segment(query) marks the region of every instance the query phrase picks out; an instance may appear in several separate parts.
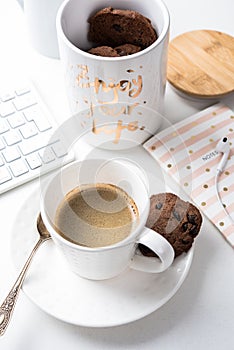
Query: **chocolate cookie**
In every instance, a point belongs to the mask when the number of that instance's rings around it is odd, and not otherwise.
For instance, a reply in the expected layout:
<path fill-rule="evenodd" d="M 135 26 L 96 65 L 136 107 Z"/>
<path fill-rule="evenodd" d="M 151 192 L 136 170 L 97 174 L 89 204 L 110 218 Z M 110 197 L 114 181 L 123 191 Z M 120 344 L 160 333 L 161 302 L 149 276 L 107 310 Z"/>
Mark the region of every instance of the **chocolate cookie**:
<path fill-rule="evenodd" d="M 110 7 L 103 9 L 99 11 L 91 17 L 90 17 L 88 21 L 90 25 L 89 30 L 88 36 L 89 40 L 98 44 L 98 45 L 102 45 L 114 47 L 128 43 L 145 48 L 152 44 L 157 38 L 157 35 L 152 25 L 150 20 L 139 13 L 135 11 L 129 10 L 114 9 Z"/>
<path fill-rule="evenodd" d="M 139 46 L 138 46 L 131 44 L 123 44 L 125 45 L 121 45 L 117 47 L 115 47 L 115 51 L 117 52 L 119 56 L 127 56 L 138 52 L 141 51 L 141 47 Z"/>
<path fill-rule="evenodd" d="M 194 241 L 194 239 L 198 234 L 200 230 L 202 222 L 202 217 L 198 209 L 193 204 L 184 201 L 174 194 L 170 193 L 159 193 L 161 194 L 153 195 L 150 199 L 150 211 L 146 225 L 147 227 L 152 229 L 162 235 L 173 246 L 175 253 L 175 257 L 190 249 Z M 150 256 L 155 256 L 155 254 L 148 248 L 141 244 L 140 243 L 139 248 L 143 255 Z"/>
<path fill-rule="evenodd" d="M 100 47 L 92 48 L 88 51 L 88 52 L 95 55 L 99 56 L 108 57 L 118 57 L 120 56 L 116 50 L 108 46 L 98 46 Z"/>
<path fill-rule="evenodd" d="M 88 52 L 95 55 L 99 56 L 108 57 L 117 57 L 130 55 L 138 52 L 142 49 L 138 46 L 130 44 L 123 44 L 125 45 L 121 45 L 115 48 L 109 47 L 111 46 L 100 46 L 93 48 L 91 48 Z"/>

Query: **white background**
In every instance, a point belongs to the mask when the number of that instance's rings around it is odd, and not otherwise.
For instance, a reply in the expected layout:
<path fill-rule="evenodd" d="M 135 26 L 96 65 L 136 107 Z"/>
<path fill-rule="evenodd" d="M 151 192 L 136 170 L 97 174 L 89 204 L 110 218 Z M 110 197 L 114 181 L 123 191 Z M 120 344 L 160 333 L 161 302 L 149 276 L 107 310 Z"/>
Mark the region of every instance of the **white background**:
<path fill-rule="evenodd" d="M 84 328 L 70 325 L 57 320 L 46 314 L 33 304 L 29 300 L 25 295 L 21 293 L 10 325 L 5 335 L 0 341 L 0 348 L 4 350 L 95 349 L 146 349 L 181 350 L 194 349 L 209 350 L 234 349 L 234 267 L 233 250 L 224 240 L 221 235 L 209 222 L 205 220 L 202 235 L 198 237 L 193 262 L 188 276 L 181 288 L 171 300 L 160 309 L 145 318 L 124 326 L 102 329 Z M 63 78 L 59 61 L 40 56 L 25 44 L 25 34 L 23 15 L 15 0 L 0 0 L 0 81 L 6 81 L 22 72 L 28 75 L 34 82 L 48 106 L 58 122 L 62 122 L 68 114 L 67 105 L 63 83 Z M 165 0 L 171 16 L 171 38 L 186 31 L 197 29 L 212 29 L 234 34 L 233 16 L 234 12 L 234 0 L 177 0 Z M 36 186 L 37 180 L 0 196 L 0 301 L 4 298 L 14 281 L 15 275 L 12 265 L 9 246 L 10 242 L 10 235 L 15 214 L 24 199 Z M 167 85 L 165 116 L 173 123 L 194 113 L 211 103 L 191 102 L 180 97 Z M 222 100 L 234 109 L 233 96 Z"/>

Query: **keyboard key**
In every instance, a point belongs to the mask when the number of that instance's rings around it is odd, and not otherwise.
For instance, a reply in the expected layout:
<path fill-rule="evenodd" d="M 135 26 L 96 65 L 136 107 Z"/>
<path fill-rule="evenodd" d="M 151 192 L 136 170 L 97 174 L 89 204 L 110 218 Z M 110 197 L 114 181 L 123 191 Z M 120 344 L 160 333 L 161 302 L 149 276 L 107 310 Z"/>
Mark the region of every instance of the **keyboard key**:
<path fill-rule="evenodd" d="M 18 160 L 11 164 L 10 168 L 14 176 L 17 177 L 22 175 L 28 172 L 29 170 L 25 163 L 21 158 L 20 160 Z"/>
<path fill-rule="evenodd" d="M 44 150 L 39 152 L 39 154 L 43 162 L 43 163 L 47 164 L 55 160 L 55 155 L 53 151 L 52 152 L 51 148 L 45 148 Z"/>
<path fill-rule="evenodd" d="M 35 123 L 37 127 L 40 132 L 43 132 L 47 130 L 51 129 L 51 125 L 47 119 L 42 115 L 41 116 L 37 116 L 34 120 Z"/>
<path fill-rule="evenodd" d="M 19 148 L 22 154 L 26 156 L 27 155 L 34 152 L 39 150 L 58 141 L 58 137 L 54 138 L 51 134 L 47 133 L 49 134 L 43 134 L 43 136 L 39 134 L 34 137 L 30 139 L 26 139 L 23 143 L 19 145 Z"/>
<path fill-rule="evenodd" d="M 31 91 L 30 87 L 28 86 L 20 86 L 22 87 L 18 87 L 15 91 L 15 93 L 19 96 L 23 95 Z"/>
<path fill-rule="evenodd" d="M 8 146 L 11 146 L 21 141 L 21 139 L 20 135 L 18 131 L 11 130 L 9 131 L 8 132 L 4 134 L 4 139 Z"/>
<path fill-rule="evenodd" d="M 67 152 L 65 148 L 61 142 L 59 142 L 55 144 L 52 147 L 52 148 L 55 154 L 58 158 L 65 157 L 63 156 L 67 155 Z"/>
<path fill-rule="evenodd" d="M 0 104 L 0 113 L 1 117 L 5 117 L 14 113 L 15 113 L 15 109 L 11 101 L 7 102 L 5 102 Z"/>
<path fill-rule="evenodd" d="M 27 156 L 26 160 L 30 168 L 33 170 L 40 167 L 42 164 L 41 160 L 40 160 L 38 155 L 35 153 L 32 154 L 28 156 Z"/>
<path fill-rule="evenodd" d="M 2 158 L 0 156 L 0 167 L 4 165 L 5 164 Z"/>
<path fill-rule="evenodd" d="M 39 107 L 40 106 L 36 105 L 35 106 L 27 108 L 24 112 L 24 114 L 27 120 L 30 121 L 34 121 L 39 131 L 42 132 L 47 130 L 51 128 L 52 127 L 50 123 L 46 117 L 45 116 L 43 112 Z"/>
<path fill-rule="evenodd" d="M 12 179 L 12 177 L 9 171 L 6 167 L 1 167 L 0 170 L 0 184 L 2 184 Z"/>
<path fill-rule="evenodd" d="M 4 133 L 9 130 L 9 128 L 7 124 L 4 120 L 0 120 L 0 134 Z"/>
<path fill-rule="evenodd" d="M 30 122 L 26 124 L 19 129 L 22 135 L 25 139 L 27 139 L 38 134 L 37 128 L 36 127 L 34 123 L 35 122 Z"/>
<path fill-rule="evenodd" d="M 19 111 L 20 111 L 37 103 L 37 101 L 33 94 L 29 93 L 28 93 L 14 99 L 13 101 L 14 105 L 18 112 Z"/>
<path fill-rule="evenodd" d="M 37 117 L 42 115 L 42 112 L 38 104 L 36 105 L 35 105 L 24 110 L 23 112 L 28 122 L 29 121 L 33 121 L 35 117 L 36 119 Z"/>
<path fill-rule="evenodd" d="M 18 112 L 8 117 L 8 123 L 10 124 L 11 128 L 16 128 L 25 124 L 25 120 L 24 116 L 22 112 Z"/>
<path fill-rule="evenodd" d="M 0 98 L 2 101 L 3 102 L 9 101 L 10 100 L 14 98 L 15 98 L 15 96 L 14 91 L 2 91 L 0 94 Z"/>
<path fill-rule="evenodd" d="M 7 163 L 9 163 L 17 159 L 21 158 L 21 156 L 17 148 L 18 147 L 13 146 L 6 148 L 2 153 L 4 158 Z"/>

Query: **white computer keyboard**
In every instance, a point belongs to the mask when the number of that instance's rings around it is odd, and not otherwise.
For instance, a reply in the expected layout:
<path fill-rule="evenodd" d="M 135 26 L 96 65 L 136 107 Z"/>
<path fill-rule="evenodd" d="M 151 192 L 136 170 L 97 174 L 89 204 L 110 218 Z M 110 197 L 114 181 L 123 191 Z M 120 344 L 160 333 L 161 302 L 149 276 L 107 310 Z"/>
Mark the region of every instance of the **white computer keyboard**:
<path fill-rule="evenodd" d="M 62 136 L 58 130 L 57 126 L 34 86 L 29 82 L 16 82 L 14 85 L 5 89 L 0 87 L 0 194 L 50 171 L 73 160 L 75 155 L 71 152 L 67 152 Z"/>

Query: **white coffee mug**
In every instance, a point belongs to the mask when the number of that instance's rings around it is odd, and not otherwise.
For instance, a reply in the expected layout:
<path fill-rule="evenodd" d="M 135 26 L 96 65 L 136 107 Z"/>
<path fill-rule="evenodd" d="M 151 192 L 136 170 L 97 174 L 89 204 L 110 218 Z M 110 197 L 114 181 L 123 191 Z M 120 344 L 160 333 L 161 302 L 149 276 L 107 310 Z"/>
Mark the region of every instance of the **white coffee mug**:
<path fill-rule="evenodd" d="M 134 140 L 135 136 L 135 130 L 142 131 L 142 136 L 138 142 L 143 142 L 158 129 L 161 121 L 161 115 L 163 111 L 166 76 L 167 54 L 169 35 L 169 14 L 162 0 L 66 0 L 59 8 L 56 22 L 60 55 L 64 70 L 67 95 L 72 115 L 88 109 L 86 116 L 81 121 L 82 125 L 87 123 L 94 135 L 98 135 L 98 131 L 109 123 L 118 128 L 124 127 L 129 134 L 128 138 Z M 137 11 L 149 18 L 158 35 L 157 41 L 145 49 L 132 55 L 119 57 L 103 57 L 92 55 L 86 51 L 93 45 L 87 39 L 88 27 L 88 18 L 98 10 L 108 6 L 115 8 L 128 9 Z M 108 134 L 108 130 L 102 134 L 104 142 Z M 97 116 L 95 106 L 100 106 Z M 119 144 L 115 142 L 115 147 L 117 150 Z M 102 116 L 100 121 L 100 112 Z M 113 132 L 113 141 L 115 136 Z"/>
<path fill-rule="evenodd" d="M 167 240 L 154 231 L 145 227 L 145 225 L 149 212 L 149 197 L 147 177 L 142 169 L 128 160 L 122 159 L 105 160 L 97 159 L 88 159 L 81 162 L 76 162 L 66 166 L 59 171 L 49 182 L 45 188 L 42 188 L 41 209 L 42 218 L 55 243 L 61 251 L 67 260 L 72 271 L 85 278 L 96 280 L 108 279 L 118 275 L 129 267 L 142 271 L 156 273 L 166 270 L 172 263 L 174 259 L 174 250 Z M 96 183 L 114 184 L 124 190 L 134 201 L 138 209 L 139 215 L 136 225 L 130 234 L 124 239 L 115 244 L 96 248 L 92 248 L 73 243 L 60 235 L 55 229 L 54 223 L 56 211 L 60 203 L 66 194 L 73 189 L 83 184 L 94 184 Z M 137 247 L 140 242 L 155 252 L 159 258 L 155 257 L 146 257 L 141 254 Z"/>

